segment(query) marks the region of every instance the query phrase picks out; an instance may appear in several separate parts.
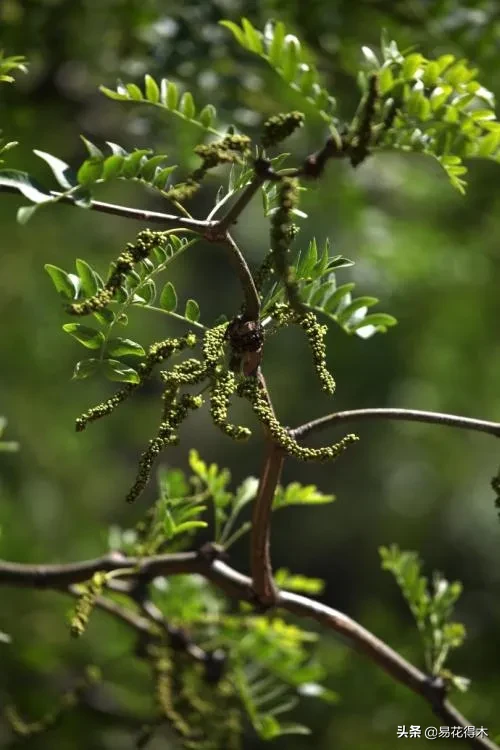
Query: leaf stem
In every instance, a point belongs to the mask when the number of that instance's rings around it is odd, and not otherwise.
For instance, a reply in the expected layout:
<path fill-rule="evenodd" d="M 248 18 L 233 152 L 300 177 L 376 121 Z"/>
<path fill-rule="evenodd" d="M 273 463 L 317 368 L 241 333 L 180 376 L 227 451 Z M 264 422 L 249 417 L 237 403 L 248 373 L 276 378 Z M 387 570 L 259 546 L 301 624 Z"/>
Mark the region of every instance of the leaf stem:
<path fill-rule="evenodd" d="M 202 330 L 207 330 L 207 327 L 200 323 L 195 321 L 191 321 L 181 315 L 177 313 L 160 308 L 155 306 L 149 305 L 135 305 L 136 308 L 142 309 L 146 309 L 165 314 L 171 317 L 198 328 Z"/>
<path fill-rule="evenodd" d="M 260 175 L 255 175 L 247 186 L 243 190 L 239 197 L 222 218 L 217 223 L 216 231 L 222 234 L 228 231 L 231 225 L 235 223 L 240 215 L 252 199 L 254 195 L 265 181 L 264 177 Z"/>
<path fill-rule="evenodd" d="M 238 276 L 243 290 L 245 301 L 245 314 L 248 319 L 256 321 L 259 319 L 260 311 L 260 298 L 252 275 L 246 260 L 234 239 L 228 232 L 223 243 L 230 251 L 229 258 Z"/>

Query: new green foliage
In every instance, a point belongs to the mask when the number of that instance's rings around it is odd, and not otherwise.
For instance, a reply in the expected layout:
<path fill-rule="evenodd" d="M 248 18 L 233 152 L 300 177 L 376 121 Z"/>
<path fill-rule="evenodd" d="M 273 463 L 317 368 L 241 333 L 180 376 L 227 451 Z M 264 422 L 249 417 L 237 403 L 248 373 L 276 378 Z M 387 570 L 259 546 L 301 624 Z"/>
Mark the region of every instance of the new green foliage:
<path fill-rule="evenodd" d="M 101 92 L 111 99 L 118 101 L 149 104 L 169 112 L 185 121 L 215 135 L 221 135 L 219 131 L 212 127 L 217 115 L 215 108 L 210 103 L 198 110 L 195 104 L 192 94 L 188 91 L 181 94 L 179 88 L 175 82 L 164 78 L 158 83 L 147 73 L 144 79 L 144 90 L 133 83 L 124 84 L 118 81 L 115 91 L 105 86 L 100 87 Z"/>
<path fill-rule="evenodd" d="M 401 551 L 395 544 L 389 548 L 381 547 L 380 552 L 383 569 L 390 571 L 394 576 L 411 610 L 422 638 L 426 668 L 430 675 L 446 679 L 454 686 L 462 691 L 467 689 L 469 682 L 466 678 L 455 675 L 446 666 L 450 651 L 462 645 L 467 633 L 463 624 L 451 620 L 454 607 L 462 592 L 462 585 L 459 581 L 451 583 L 438 573 L 433 574 L 431 587 L 429 588 L 428 579 L 421 575 L 422 563 L 415 552 Z"/>

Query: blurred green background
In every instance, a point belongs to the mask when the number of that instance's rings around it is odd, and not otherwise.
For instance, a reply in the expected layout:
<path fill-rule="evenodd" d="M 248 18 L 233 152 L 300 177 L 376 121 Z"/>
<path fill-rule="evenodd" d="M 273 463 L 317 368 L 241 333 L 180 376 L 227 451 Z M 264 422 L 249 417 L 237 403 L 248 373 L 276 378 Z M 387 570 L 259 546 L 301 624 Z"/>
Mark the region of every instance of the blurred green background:
<path fill-rule="evenodd" d="M 483 85 L 500 95 L 500 9 L 497 2 L 348 0 L 165 2 L 150 0 L 3 0 L 0 6 L 0 46 L 8 54 L 24 54 L 30 62 L 30 73 L 0 91 L 1 124 L 5 137 L 21 141 L 7 165 L 28 170 L 49 183 L 49 173 L 31 151 L 38 147 L 77 165 L 85 156 L 79 133 L 96 142 L 114 141 L 129 149 L 151 144 L 188 170 L 197 132 L 160 113 L 111 102 L 96 91 L 100 82 L 112 87 L 117 77 L 138 81 L 145 73 L 172 78 L 192 91 L 197 102 L 215 104 L 226 120 L 253 134 L 266 116 L 300 105 L 262 63 L 238 49 L 217 21 L 246 15 L 259 27 L 270 17 L 282 19 L 311 46 L 328 87 L 348 114 L 358 100 L 355 79 L 362 44 L 377 45 L 384 27 L 403 49 L 416 44 L 427 56 L 449 52 L 479 64 Z M 356 261 L 356 267 L 339 271 L 339 282 L 356 280 L 359 292 L 381 297 L 381 309 L 398 316 L 399 326 L 367 341 L 347 336 L 333 326 L 328 336 L 329 363 L 338 383 L 333 405 L 311 382 L 312 369 L 300 332 L 284 332 L 266 349 L 265 372 L 281 421 L 294 426 L 334 409 L 385 406 L 421 408 L 500 420 L 498 323 L 500 319 L 500 168 L 485 162 L 471 163 L 467 197 L 455 193 L 437 166 L 421 157 L 379 156 L 353 170 L 340 163 L 331 164 L 324 179 L 304 196 L 303 207 L 310 215 L 296 244 L 329 238 L 334 250 Z M 317 509 L 291 509 L 276 522 L 273 532 L 274 565 L 327 580 L 325 602 L 350 614 L 421 667 L 419 636 L 391 577 L 379 570 L 378 547 L 392 543 L 420 551 L 429 573 L 435 568 L 466 586 L 456 612 L 469 631 L 465 646 L 452 658 L 452 669 L 473 679 L 471 690 L 455 701 L 472 722 L 500 734 L 499 529 L 489 482 L 500 461 L 498 445 L 491 437 L 427 425 L 376 422 L 354 425 L 362 441 L 332 467 L 287 462 L 283 480 L 311 483 L 337 495 L 336 504 Z M 156 394 L 146 390 L 106 420 L 77 435 L 72 422 L 80 412 L 113 392 L 111 384 L 97 380 L 69 382 L 80 346 L 60 330 L 65 317 L 42 264 L 49 262 L 69 270 L 78 256 L 103 271 L 141 224 L 59 206 L 42 211 L 24 228 L 15 223 L 18 197 L 0 196 L 0 358 L 0 413 L 9 418 L 8 438 L 21 442 L 19 454 L 0 454 L 0 557 L 20 561 L 58 562 L 82 559 L 105 551 L 109 525 L 131 526 L 142 514 L 155 489 L 130 508 L 122 500 L 134 476 L 137 456 L 156 425 Z M 149 708 L 148 674 L 129 653 L 133 634 L 100 612 L 82 641 L 70 640 L 65 618 L 70 602 L 58 593 L 2 588 L 0 628 L 13 636 L 12 645 L 0 644 L 0 688 L 29 716 L 39 716 L 85 663 L 102 664 L 110 692 L 131 715 Z M 333 708 L 305 698 L 295 718 L 313 727 L 313 737 L 275 741 L 276 750 L 395 748 L 397 725 L 440 725 L 425 704 L 331 634 L 323 636 L 319 653 L 340 700 Z M 178 292 L 197 299 L 209 323 L 221 312 L 233 315 L 241 299 L 221 249 L 200 244 L 173 268 Z M 184 428 L 181 445 L 164 458 L 186 469 L 188 447 L 196 447 L 203 458 L 230 467 L 235 482 L 259 471 L 263 448 L 257 437 L 248 445 L 236 445 L 215 432 L 205 414 L 196 414 Z M 126 720 L 107 721 L 93 711 L 69 715 L 52 734 L 25 743 L 31 748 L 133 748 L 133 736 Z M 248 259 L 256 265 L 267 251 L 268 231 L 256 200 L 239 221 L 236 234 Z M 129 332 L 144 344 L 186 329 L 138 309 Z M 104 190 L 101 198 L 162 211 L 161 199 L 120 184 Z M 306 127 L 289 145 L 298 159 L 317 148 L 324 134 L 320 122 L 309 116 Z M 223 174 L 211 178 L 191 209 L 196 216 L 206 216 Z M 247 542 L 242 540 L 231 558 L 236 567 L 247 569 Z M 10 743 L 7 728 L 0 722 L 0 747 Z M 433 747 L 454 748 L 453 741 L 437 740 Z M 261 747 L 249 734 L 248 748 Z"/>

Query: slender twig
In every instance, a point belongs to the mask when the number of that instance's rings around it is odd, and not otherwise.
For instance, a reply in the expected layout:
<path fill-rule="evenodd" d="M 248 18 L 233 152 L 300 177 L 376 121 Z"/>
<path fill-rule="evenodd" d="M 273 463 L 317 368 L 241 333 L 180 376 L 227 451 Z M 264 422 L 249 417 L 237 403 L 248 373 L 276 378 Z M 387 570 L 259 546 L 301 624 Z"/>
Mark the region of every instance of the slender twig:
<path fill-rule="evenodd" d="M 222 235 L 224 235 L 231 226 L 231 225 L 235 223 L 240 215 L 252 199 L 265 180 L 262 175 L 255 175 L 249 184 L 245 187 L 240 195 L 224 216 L 216 223 L 216 232 Z"/>
<path fill-rule="evenodd" d="M 258 321 L 260 310 L 260 299 L 255 284 L 254 280 L 244 256 L 232 236 L 228 232 L 222 242 L 230 250 L 229 257 L 231 263 L 237 274 L 244 293 L 246 317 L 250 320 Z"/>
<path fill-rule="evenodd" d="M 290 435 L 298 439 L 331 426 L 337 423 L 350 421 L 375 419 L 409 421 L 437 424 L 486 433 L 500 437 L 500 423 L 453 415 L 435 412 L 393 408 L 370 408 L 366 409 L 352 410 L 333 413 L 304 424 L 290 431 Z"/>
<path fill-rule="evenodd" d="M 84 580 L 99 570 L 109 570 L 114 559 L 114 568 L 136 568 L 141 581 L 161 575 L 198 573 L 203 575 L 228 595 L 236 599 L 254 602 L 255 598 L 252 579 L 240 573 L 219 560 L 210 561 L 207 557 L 192 552 L 141 558 L 127 558 L 111 555 L 80 563 L 38 566 L 0 561 L 0 584 L 15 584 L 19 586 L 40 586 L 69 589 L 70 583 Z M 471 722 L 461 715 L 446 699 L 446 693 L 441 683 L 430 678 L 350 617 L 328 606 L 295 593 L 279 591 L 276 597 L 276 605 L 293 614 L 314 619 L 327 628 L 343 636 L 353 648 L 363 653 L 392 677 L 425 699 L 437 715 L 450 724 L 463 727 L 471 726 Z M 98 597 L 98 606 L 117 616 L 142 631 L 147 620 L 135 613 L 129 613 L 121 606 L 103 597 Z M 484 750 L 498 750 L 498 746 L 486 737 L 467 738 L 470 746 Z"/>
<path fill-rule="evenodd" d="M 253 504 L 252 516 L 251 561 L 252 587 L 259 603 L 265 606 L 271 606 L 275 604 L 277 595 L 277 590 L 273 580 L 270 550 L 270 537 L 272 505 L 275 492 L 283 467 L 285 454 L 281 447 L 268 439 L 266 443 L 266 452 L 263 469 L 261 475 L 257 495 Z"/>
<path fill-rule="evenodd" d="M 203 235 L 215 227 L 218 223 L 214 221 L 199 220 L 181 216 L 177 216 L 160 212 L 134 208 L 92 200 L 87 208 L 94 211 L 136 220 L 145 223 L 155 223 L 164 225 L 166 227 L 189 229 Z M 70 205 L 77 206 L 77 204 L 71 196 L 65 196 L 55 191 L 51 191 L 51 195 L 58 198 L 58 202 Z M 0 185 L 0 192 L 15 193 L 13 194 L 22 194 L 15 186 Z"/>
<path fill-rule="evenodd" d="M 159 313 L 167 315 L 180 321 L 189 326 L 193 326 L 202 330 L 207 330 L 207 326 L 204 325 L 196 321 L 189 320 L 182 315 L 176 313 L 172 311 L 167 310 L 148 304 L 142 305 L 135 305 L 136 308 L 148 310 Z"/>
<path fill-rule="evenodd" d="M 209 213 L 206 218 L 207 221 L 211 221 L 218 212 L 233 196 L 238 191 L 234 190 L 229 192 L 224 195 L 218 203 L 216 203 L 212 210 Z"/>

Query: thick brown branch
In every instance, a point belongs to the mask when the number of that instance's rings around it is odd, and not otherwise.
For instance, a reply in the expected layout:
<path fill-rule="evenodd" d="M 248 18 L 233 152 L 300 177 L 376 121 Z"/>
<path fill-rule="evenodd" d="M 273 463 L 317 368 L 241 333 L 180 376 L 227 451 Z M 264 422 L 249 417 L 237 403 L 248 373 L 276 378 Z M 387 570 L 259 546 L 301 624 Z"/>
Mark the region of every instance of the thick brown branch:
<path fill-rule="evenodd" d="M 450 725 L 465 727 L 472 725 L 446 699 L 442 685 L 434 681 L 407 661 L 387 645 L 348 616 L 332 608 L 303 596 L 288 592 L 277 592 L 276 606 L 296 615 L 312 618 L 327 628 L 343 636 L 354 648 L 367 656 L 392 677 L 426 699 L 434 712 Z M 195 553 L 180 553 L 140 559 L 115 558 L 114 569 L 136 567 L 141 578 L 182 573 L 198 573 L 203 575 L 231 597 L 253 603 L 255 598 L 252 579 L 243 575 L 219 560 L 212 561 Z M 106 556 L 95 560 L 65 565 L 41 566 L 25 565 L 0 561 L 0 583 L 22 586 L 68 587 L 71 581 L 76 582 L 84 580 L 98 570 L 109 570 L 114 556 Z M 117 603 L 99 599 L 98 606 L 106 609 L 138 629 L 142 630 L 145 619 L 132 613 L 130 618 Z M 486 737 L 468 738 L 469 746 L 483 750 L 498 750 L 498 746 Z"/>
<path fill-rule="evenodd" d="M 252 586 L 256 597 L 259 603 L 265 606 L 271 606 L 275 604 L 277 592 L 273 579 L 270 551 L 270 538 L 272 505 L 275 492 L 283 467 L 285 455 L 281 447 L 268 439 L 266 443 L 266 453 L 257 495 L 253 505 L 251 543 L 251 562 Z"/>
<path fill-rule="evenodd" d="M 405 409 L 389 408 L 371 408 L 338 412 L 325 416 L 290 430 L 290 434 L 298 440 L 308 435 L 339 423 L 360 420 L 371 420 L 375 419 L 409 421 L 428 423 L 487 433 L 495 436 L 500 437 L 500 423 L 434 412 Z"/>
<path fill-rule="evenodd" d="M 277 604 L 290 612 L 300 616 L 311 617 L 328 629 L 333 630 L 347 638 L 355 649 L 365 654 L 392 677 L 426 699 L 435 714 L 441 718 L 448 726 L 471 726 L 470 722 L 455 709 L 446 699 L 446 693 L 439 681 L 433 681 L 425 674 L 408 662 L 382 641 L 346 615 L 311 599 L 290 592 L 281 592 Z M 467 738 L 471 747 L 486 750 L 498 750 L 498 746 L 486 737 Z"/>
<path fill-rule="evenodd" d="M 138 574 L 154 577 L 158 575 L 170 575 L 180 573 L 201 572 L 204 567 L 204 562 L 196 552 L 189 552 L 146 558 L 127 558 L 117 553 L 113 553 L 93 560 L 64 564 L 47 564 L 43 565 L 15 563 L 0 560 L 0 585 L 13 585 L 17 587 L 56 588 L 65 588 L 71 584 L 88 580 L 97 572 L 107 572 L 117 570 L 135 568 Z"/>
<path fill-rule="evenodd" d="M 338 633 L 346 639 L 352 647 L 366 655 L 392 677 L 425 699 L 434 711 L 447 725 L 464 727 L 471 726 L 471 722 L 459 713 L 451 703 L 446 700 L 445 692 L 439 682 L 432 681 L 427 675 L 415 667 L 382 641 L 345 614 L 325 605 L 294 593 L 281 591 L 277 595 L 276 606 L 296 615 L 312 618 L 327 628 Z M 232 597 L 252 601 L 253 593 L 250 579 L 217 560 L 206 573 L 206 577 Z M 484 737 L 467 738 L 468 745 L 479 750 L 499 750 L 495 743 Z"/>

